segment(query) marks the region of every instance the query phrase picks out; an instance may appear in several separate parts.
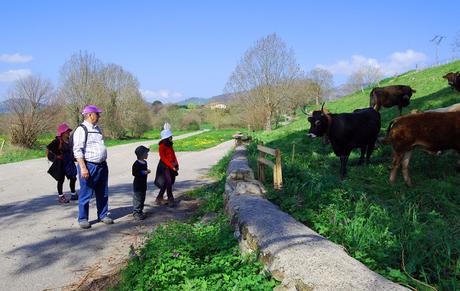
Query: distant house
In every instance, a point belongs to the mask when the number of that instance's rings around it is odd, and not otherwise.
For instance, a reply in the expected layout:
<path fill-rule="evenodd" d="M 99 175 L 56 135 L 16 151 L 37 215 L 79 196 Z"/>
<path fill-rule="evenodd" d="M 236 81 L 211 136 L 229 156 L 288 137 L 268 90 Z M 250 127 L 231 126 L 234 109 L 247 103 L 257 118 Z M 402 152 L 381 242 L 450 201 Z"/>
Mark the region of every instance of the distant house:
<path fill-rule="evenodd" d="M 213 109 L 226 109 L 227 107 L 227 105 L 222 103 L 212 102 L 213 103 L 209 103 L 204 107 L 208 108 Z"/>

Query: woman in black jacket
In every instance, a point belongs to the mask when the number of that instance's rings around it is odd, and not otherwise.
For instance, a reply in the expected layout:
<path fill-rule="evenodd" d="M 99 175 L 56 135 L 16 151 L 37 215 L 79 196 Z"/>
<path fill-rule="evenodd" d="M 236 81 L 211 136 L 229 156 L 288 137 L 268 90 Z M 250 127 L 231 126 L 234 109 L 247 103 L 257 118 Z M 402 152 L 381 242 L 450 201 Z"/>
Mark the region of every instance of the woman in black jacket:
<path fill-rule="evenodd" d="M 63 184 L 66 177 L 70 180 L 69 184 L 71 192 L 71 200 L 77 200 L 78 196 L 75 189 L 77 171 L 74 160 L 72 145 L 70 139 L 70 132 L 73 130 L 64 123 L 59 125 L 56 138 L 47 146 L 47 156 L 49 160 L 53 162 L 53 163 L 48 171 L 57 181 L 57 188 L 59 196 L 57 200 L 61 203 L 68 203 L 69 201 L 63 193 Z"/>

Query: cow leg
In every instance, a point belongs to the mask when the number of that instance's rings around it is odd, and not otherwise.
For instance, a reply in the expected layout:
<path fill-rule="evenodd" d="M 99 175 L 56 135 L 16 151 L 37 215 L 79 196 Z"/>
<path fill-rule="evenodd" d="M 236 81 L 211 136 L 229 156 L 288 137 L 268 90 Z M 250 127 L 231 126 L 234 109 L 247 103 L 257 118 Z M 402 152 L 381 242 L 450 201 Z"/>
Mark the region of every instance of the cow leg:
<path fill-rule="evenodd" d="M 413 185 L 413 184 L 409 175 L 409 165 L 412 153 L 412 151 L 408 151 L 403 155 L 402 166 L 402 171 L 404 179 L 407 185 L 407 186 L 412 187 Z"/>
<path fill-rule="evenodd" d="M 393 185 L 395 183 L 397 172 L 401 162 L 402 156 L 403 154 L 395 152 L 393 152 L 393 156 L 392 167 L 390 175 L 390 183 Z"/>
<path fill-rule="evenodd" d="M 369 164 L 370 162 L 370 157 L 374 149 L 375 144 L 375 140 L 373 143 L 367 145 L 366 160 L 366 164 Z"/>
<path fill-rule="evenodd" d="M 346 168 L 349 156 L 347 155 L 342 155 L 341 157 L 340 155 L 341 165 L 340 172 L 340 176 L 341 180 L 344 180 L 347 172 L 347 170 Z"/>
<path fill-rule="evenodd" d="M 366 150 L 366 146 L 364 146 L 360 148 L 361 150 L 361 155 L 358 162 L 358 165 L 362 165 L 362 163 L 363 163 Z"/>
<path fill-rule="evenodd" d="M 399 116 L 403 115 L 402 114 L 402 106 L 400 105 L 398 105 L 399 112 Z"/>

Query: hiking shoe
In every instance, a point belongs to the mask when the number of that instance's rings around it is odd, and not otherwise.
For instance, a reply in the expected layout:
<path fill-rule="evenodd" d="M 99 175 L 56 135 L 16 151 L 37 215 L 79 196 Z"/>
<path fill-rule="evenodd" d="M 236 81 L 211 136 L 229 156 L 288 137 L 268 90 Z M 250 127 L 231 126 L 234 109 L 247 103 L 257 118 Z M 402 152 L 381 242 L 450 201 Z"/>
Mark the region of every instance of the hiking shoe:
<path fill-rule="evenodd" d="M 70 199 L 71 200 L 73 201 L 78 200 L 78 194 L 76 193 L 72 193 Z"/>
<path fill-rule="evenodd" d="M 172 208 L 175 207 L 175 203 L 174 199 L 168 199 L 168 202 L 167 203 L 168 207 Z"/>
<path fill-rule="evenodd" d="M 103 217 L 105 218 L 100 219 L 101 223 L 102 221 L 103 223 L 108 225 L 109 224 L 113 224 L 114 222 L 112 218 L 108 216 Z"/>
<path fill-rule="evenodd" d="M 87 229 L 91 227 L 90 223 L 86 220 L 81 220 L 83 221 L 79 221 L 79 224 L 80 228 L 85 229 Z"/>
<path fill-rule="evenodd" d="M 164 199 L 162 198 L 156 198 L 155 201 L 156 205 L 160 205 L 159 206 L 163 205 L 164 201 Z"/>
<path fill-rule="evenodd" d="M 66 197 L 65 195 L 59 195 L 58 199 L 59 203 L 61 203 L 66 204 L 64 203 L 69 203 L 69 201 Z"/>
<path fill-rule="evenodd" d="M 134 213 L 133 215 L 135 220 L 138 221 L 143 220 L 147 217 L 146 216 L 145 214 L 141 212 L 142 213 Z"/>

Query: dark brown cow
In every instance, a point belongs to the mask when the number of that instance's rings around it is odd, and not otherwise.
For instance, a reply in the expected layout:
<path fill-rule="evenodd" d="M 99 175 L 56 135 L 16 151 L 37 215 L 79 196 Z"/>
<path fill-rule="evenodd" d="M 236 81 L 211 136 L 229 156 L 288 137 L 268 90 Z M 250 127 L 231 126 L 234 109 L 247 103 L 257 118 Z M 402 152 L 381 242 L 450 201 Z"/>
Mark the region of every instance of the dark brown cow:
<path fill-rule="evenodd" d="M 377 111 L 379 111 L 381 107 L 387 107 L 398 106 L 400 114 L 402 114 L 402 108 L 409 105 L 412 94 L 416 92 L 415 90 L 408 86 L 402 85 L 396 85 L 392 86 L 380 87 L 375 87 L 370 93 L 370 107 L 372 107 Z"/>
<path fill-rule="evenodd" d="M 395 119 L 389 125 L 386 136 L 385 143 L 393 145 L 393 155 L 392 168 L 390 176 L 390 183 L 394 184 L 398 169 L 402 160 L 402 171 L 405 182 L 409 187 L 413 186 L 409 173 L 409 164 L 413 149 L 418 146 L 429 153 L 434 154 L 441 150 L 453 149 L 460 153 L 460 112 L 421 112 L 402 116 Z M 460 163 L 456 165 L 459 167 Z"/>
<path fill-rule="evenodd" d="M 450 72 L 443 76 L 443 78 L 447 80 L 449 85 L 452 89 L 453 90 L 455 89 L 460 92 L 460 73 L 458 70 L 456 73 Z"/>

